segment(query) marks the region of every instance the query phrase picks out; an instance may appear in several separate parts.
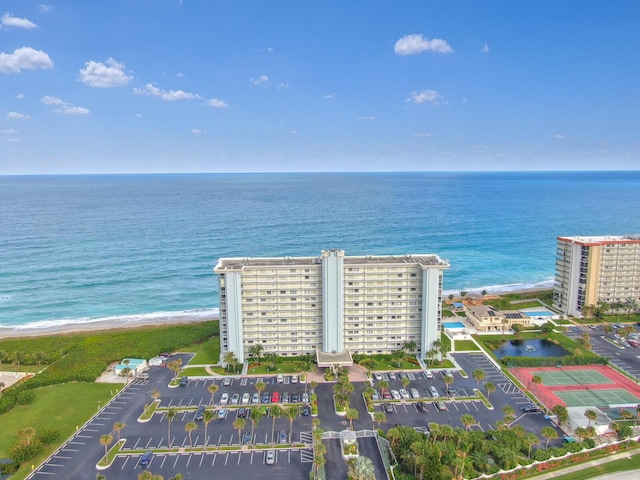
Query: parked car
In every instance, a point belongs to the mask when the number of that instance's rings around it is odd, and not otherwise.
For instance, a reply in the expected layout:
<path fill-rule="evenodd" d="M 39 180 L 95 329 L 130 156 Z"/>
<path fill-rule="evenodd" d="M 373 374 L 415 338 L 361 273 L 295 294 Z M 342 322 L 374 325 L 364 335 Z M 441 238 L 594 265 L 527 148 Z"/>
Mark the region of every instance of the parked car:
<path fill-rule="evenodd" d="M 252 403 L 256 404 L 259 403 L 260 403 L 260 396 L 258 392 L 254 393 L 252 399 Z"/>
<path fill-rule="evenodd" d="M 269 450 L 266 452 L 265 463 L 268 465 L 273 465 L 275 462 L 275 450 Z"/>
<path fill-rule="evenodd" d="M 290 402 L 290 398 L 289 393 L 286 392 L 282 394 L 281 398 L 281 402 L 284 403 L 288 403 Z"/>
<path fill-rule="evenodd" d="M 395 372 L 389 372 L 388 375 L 390 380 L 396 380 L 397 377 L 396 376 Z"/>
<path fill-rule="evenodd" d="M 148 452 L 143 453 L 139 461 L 139 465 L 142 467 L 147 467 L 150 465 L 153 453 L 150 451 L 146 451 Z"/>
<path fill-rule="evenodd" d="M 291 403 L 299 403 L 300 399 L 298 394 L 292 394 L 291 397 Z"/>
<path fill-rule="evenodd" d="M 242 397 L 241 402 L 243 404 L 247 404 L 250 402 L 251 396 L 249 393 L 245 392 Z"/>
<path fill-rule="evenodd" d="M 279 433 L 278 438 L 278 443 L 280 444 L 284 444 L 288 443 L 288 437 L 286 432 L 283 428 Z"/>
<path fill-rule="evenodd" d="M 294 384 L 299 382 L 299 376 L 297 375 L 293 375 L 291 378 L 291 383 L 293 383 Z"/>
<path fill-rule="evenodd" d="M 195 414 L 194 415 L 194 420 L 199 421 L 200 421 L 203 419 L 203 415 L 205 411 L 205 407 L 206 406 L 203 405 L 199 406 Z"/>
<path fill-rule="evenodd" d="M 284 379 L 283 375 L 282 374 L 278 374 L 277 377 L 277 383 L 283 383 Z"/>
<path fill-rule="evenodd" d="M 388 400 L 392 398 L 392 396 L 390 392 L 386 390 L 383 393 L 383 399 Z"/>
<path fill-rule="evenodd" d="M 382 406 L 384 411 L 387 413 L 393 413 L 394 411 L 394 410 L 393 406 L 389 403 L 384 403 Z"/>
<path fill-rule="evenodd" d="M 228 410 L 224 408 L 223 408 L 219 410 L 218 411 L 218 419 L 225 419 L 227 415 Z"/>
<path fill-rule="evenodd" d="M 375 374 L 374 372 L 374 378 L 379 381 L 383 379 L 382 374 L 376 372 Z"/>
<path fill-rule="evenodd" d="M 394 400 L 401 400 L 402 397 L 401 397 L 400 393 L 396 390 L 391 390 L 391 395 Z"/>
<path fill-rule="evenodd" d="M 238 404 L 240 399 L 240 395 L 237 393 L 233 395 L 231 398 L 231 402 L 230 400 L 231 405 L 236 405 Z"/>
<path fill-rule="evenodd" d="M 404 378 L 408 378 L 408 375 L 406 374 L 407 373 L 406 372 L 402 372 L 402 371 L 397 373 L 398 378 L 402 379 Z"/>
<path fill-rule="evenodd" d="M 534 413 L 541 412 L 541 410 L 539 406 L 534 404 L 529 404 L 522 407 L 520 408 L 526 413 Z"/>
<path fill-rule="evenodd" d="M 410 399 L 410 395 L 408 391 L 404 389 L 400 389 L 399 392 L 400 395 L 402 399 L 406 399 L 404 400 Z"/>
<path fill-rule="evenodd" d="M 426 403 L 422 401 L 420 401 L 416 403 L 416 408 L 421 412 L 426 412 L 428 411 Z"/>
<path fill-rule="evenodd" d="M 433 373 L 431 371 L 427 370 L 426 372 L 425 370 L 425 377 L 428 379 L 433 379 Z"/>
<path fill-rule="evenodd" d="M 170 358 L 172 357 L 172 354 L 168 352 L 162 352 L 158 355 L 161 357 Z"/>
<path fill-rule="evenodd" d="M 417 389 L 416 388 L 412 388 L 410 389 L 411 397 L 414 399 L 419 399 L 420 397 L 420 395 Z"/>
<path fill-rule="evenodd" d="M 250 444 L 252 440 L 252 436 L 251 432 L 245 432 L 243 436 L 242 443 L 245 445 Z"/>
<path fill-rule="evenodd" d="M 309 416 L 311 413 L 311 407 L 308 405 L 304 405 L 302 409 L 302 415 L 305 416 Z"/>
<path fill-rule="evenodd" d="M 183 376 L 182 378 L 181 376 L 180 384 L 178 385 L 182 386 L 180 387 L 187 386 L 188 382 L 189 381 L 187 376 Z"/>
<path fill-rule="evenodd" d="M 437 388 L 434 386 L 430 386 L 429 388 L 429 392 L 432 398 L 439 398 L 439 394 Z"/>
<path fill-rule="evenodd" d="M 238 418 L 245 418 L 247 414 L 246 410 L 247 409 L 243 407 L 238 410 L 237 415 Z"/>
<path fill-rule="evenodd" d="M 444 401 L 438 401 L 433 403 L 435 404 L 435 405 L 438 410 L 442 411 L 446 411 L 447 409 L 446 405 Z"/>
<path fill-rule="evenodd" d="M 271 396 L 271 403 L 278 403 L 280 400 L 280 396 L 278 392 L 273 392 L 273 393 Z"/>
<path fill-rule="evenodd" d="M 270 403 L 270 394 L 268 393 L 263 393 L 262 398 L 262 402 L 263 404 L 267 404 Z"/>
<path fill-rule="evenodd" d="M 374 391 L 374 392 L 371 397 L 373 401 L 378 401 L 380 400 L 380 396 L 378 392 L 379 391 Z"/>
<path fill-rule="evenodd" d="M 226 393 L 223 393 L 220 399 L 220 405 L 224 405 L 228 404 L 229 400 L 229 394 L 225 392 Z"/>
<path fill-rule="evenodd" d="M 228 377 L 227 377 L 223 379 L 223 386 L 230 386 L 232 382 L 232 379 Z"/>
<path fill-rule="evenodd" d="M 302 394 L 301 401 L 303 403 L 309 403 L 310 399 L 309 394 L 305 392 Z"/>

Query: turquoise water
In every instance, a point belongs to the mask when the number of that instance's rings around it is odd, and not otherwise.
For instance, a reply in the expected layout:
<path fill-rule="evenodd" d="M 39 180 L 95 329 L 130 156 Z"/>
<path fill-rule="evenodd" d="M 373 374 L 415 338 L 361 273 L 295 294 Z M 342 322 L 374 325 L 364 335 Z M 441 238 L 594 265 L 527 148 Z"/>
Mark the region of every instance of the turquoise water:
<path fill-rule="evenodd" d="M 554 315 L 550 312 L 545 310 L 546 311 L 524 311 L 523 313 L 530 316 L 539 317 L 550 317 Z"/>
<path fill-rule="evenodd" d="M 135 322 L 144 317 L 209 317 L 218 307 L 217 280 L 212 271 L 219 257 L 318 255 L 322 249 L 341 248 L 349 255 L 423 253 L 435 253 L 450 261 L 452 268 L 445 273 L 444 291 L 509 290 L 523 287 L 550 286 L 554 275 L 555 237 L 560 235 L 640 233 L 640 204 L 640 172 L 573 172 L 569 173 L 406 173 L 300 174 L 0 176 L 0 326 L 44 326 L 65 323 L 83 323 L 102 319 Z"/>
<path fill-rule="evenodd" d="M 460 322 L 446 322 L 448 323 L 443 323 L 443 327 L 446 328 L 454 329 L 461 328 L 465 328 L 464 324 L 463 324 Z"/>

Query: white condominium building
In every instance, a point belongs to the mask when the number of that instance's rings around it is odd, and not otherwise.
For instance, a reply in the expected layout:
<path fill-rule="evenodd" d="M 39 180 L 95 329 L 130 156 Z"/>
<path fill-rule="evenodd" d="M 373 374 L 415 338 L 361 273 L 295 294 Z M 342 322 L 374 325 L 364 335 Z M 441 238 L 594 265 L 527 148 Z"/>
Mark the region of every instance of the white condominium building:
<path fill-rule="evenodd" d="M 316 354 L 320 366 L 333 363 L 348 364 L 352 353 L 371 354 L 395 352 L 406 340 L 415 342 L 422 359 L 440 337 L 441 303 L 443 272 L 450 264 L 434 255 L 368 256 L 346 256 L 342 250 L 326 250 L 316 257 L 250 258 L 221 258 L 213 271 L 219 276 L 221 357 L 231 350 L 240 362 L 246 361 L 252 346 L 260 345 L 263 353 L 274 353 L 281 356 Z"/>
<path fill-rule="evenodd" d="M 596 305 L 600 300 L 608 303 L 623 302 L 628 299 L 640 300 L 640 235 L 619 236 L 557 237 L 556 271 L 554 289 L 554 305 L 568 315 L 582 317 L 582 307 Z"/>

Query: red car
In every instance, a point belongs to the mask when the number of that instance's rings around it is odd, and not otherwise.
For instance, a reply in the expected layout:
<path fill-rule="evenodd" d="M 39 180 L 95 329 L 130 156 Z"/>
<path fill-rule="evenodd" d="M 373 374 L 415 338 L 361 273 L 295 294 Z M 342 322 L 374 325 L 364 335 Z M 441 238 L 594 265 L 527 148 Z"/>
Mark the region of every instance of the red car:
<path fill-rule="evenodd" d="M 390 392 L 385 390 L 383 393 L 383 399 L 391 399 L 392 397 L 390 393 Z"/>
<path fill-rule="evenodd" d="M 271 403 L 278 403 L 280 400 L 280 396 L 278 392 L 274 392 L 271 397 Z"/>

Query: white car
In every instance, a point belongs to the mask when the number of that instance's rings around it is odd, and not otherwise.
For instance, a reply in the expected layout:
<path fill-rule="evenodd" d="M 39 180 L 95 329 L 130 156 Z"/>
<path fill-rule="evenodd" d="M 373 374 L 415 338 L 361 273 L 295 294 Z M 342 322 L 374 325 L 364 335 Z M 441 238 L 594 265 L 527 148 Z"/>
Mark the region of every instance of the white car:
<path fill-rule="evenodd" d="M 391 390 L 391 394 L 393 399 L 396 400 L 401 400 L 402 397 L 401 397 L 400 393 L 396 390 Z"/>
<path fill-rule="evenodd" d="M 241 402 L 243 404 L 249 404 L 251 398 L 250 394 L 245 392 L 242 397 Z"/>
<path fill-rule="evenodd" d="M 254 393 L 252 399 L 252 403 L 256 404 L 259 403 L 260 403 L 260 396 L 258 392 Z"/>
<path fill-rule="evenodd" d="M 275 463 L 275 450 L 269 450 L 268 452 L 267 450 L 266 456 L 265 463 L 269 465 L 271 465 Z"/>
<path fill-rule="evenodd" d="M 426 372 L 425 370 L 425 375 L 427 379 L 433 379 L 433 373 L 431 371 L 427 370 Z"/>
<path fill-rule="evenodd" d="M 229 400 L 229 394 L 225 392 L 226 393 L 223 393 L 220 399 L 220 405 L 224 405 L 228 404 Z"/>
<path fill-rule="evenodd" d="M 403 399 L 408 400 L 406 399 L 410 399 L 410 396 L 407 390 L 403 389 L 401 389 L 400 388 L 399 393 L 402 398 Z"/>
<path fill-rule="evenodd" d="M 429 392 L 432 398 L 439 398 L 439 394 L 435 386 L 430 386 L 429 388 Z"/>
<path fill-rule="evenodd" d="M 414 399 L 419 399 L 420 397 L 420 395 L 417 389 L 416 388 L 412 388 L 410 389 L 411 397 Z"/>
<path fill-rule="evenodd" d="M 291 383 L 294 384 L 299 382 L 299 376 L 297 375 L 293 375 L 291 378 Z"/>

